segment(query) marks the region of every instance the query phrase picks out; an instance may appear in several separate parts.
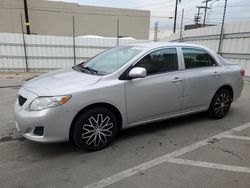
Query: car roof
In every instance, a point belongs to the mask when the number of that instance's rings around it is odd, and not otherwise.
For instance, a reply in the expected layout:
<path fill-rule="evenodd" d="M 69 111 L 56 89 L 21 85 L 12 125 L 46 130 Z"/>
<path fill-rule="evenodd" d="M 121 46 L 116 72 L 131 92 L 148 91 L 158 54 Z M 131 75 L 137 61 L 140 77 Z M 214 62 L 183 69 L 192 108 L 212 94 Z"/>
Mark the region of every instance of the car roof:
<path fill-rule="evenodd" d="M 149 42 L 145 43 L 138 43 L 128 44 L 126 45 L 133 46 L 144 47 L 146 49 L 152 49 L 162 47 L 196 47 L 204 49 L 206 49 L 206 47 L 194 44 L 183 43 L 171 42 Z"/>

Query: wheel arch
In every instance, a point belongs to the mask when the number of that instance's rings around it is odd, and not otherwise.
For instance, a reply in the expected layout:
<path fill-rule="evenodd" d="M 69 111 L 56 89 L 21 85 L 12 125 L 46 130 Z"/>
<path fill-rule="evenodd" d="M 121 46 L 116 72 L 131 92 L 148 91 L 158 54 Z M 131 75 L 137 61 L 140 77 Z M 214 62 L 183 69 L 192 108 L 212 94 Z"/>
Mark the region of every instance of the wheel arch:
<path fill-rule="evenodd" d="M 87 106 L 80 110 L 75 116 L 72 122 L 71 123 L 69 134 L 69 139 L 72 140 L 72 134 L 75 124 L 75 123 L 80 116 L 82 114 L 86 111 L 92 108 L 99 107 L 104 107 L 112 111 L 113 112 L 114 112 L 118 119 L 119 123 L 118 131 L 119 130 L 121 130 L 122 126 L 123 119 L 122 118 L 121 112 L 113 105 L 108 103 L 104 103 L 100 102 L 101 103 L 95 103 Z"/>
<path fill-rule="evenodd" d="M 213 94 L 213 96 L 212 94 L 209 102 L 209 106 L 208 106 L 209 108 L 211 104 L 213 99 L 217 92 L 221 90 L 222 89 L 227 89 L 230 93 L 232 97 L 232 100 L 234 95 L 234 94 L 232 86 L 228 85 L 230 84 L 227 84 L 223 85 L 216 90 L 215 91 Z"/>
<path fill-rule="evenodd" d="M 215 93 L 216 94 L 219 90 L 224 89 L 228 90 L 230 93 L 233 100 L 234 94 L 234 92 L 232 86 L 231 86 L 227 84 L 222 86 L 218 89 L 217 90 Z"/>
<path fill-rule="evenodd" d="M 226 115 L 227 111 L 226 113 L 223 112 L 222 116 L 217 114 L 216 115 L 213 108 L 216 106 L 214 106 L 214 102 L 216 99 L 215 97 L 218 93 L 220 91 L 223 89 L 228 91 L 231 95 L 232 99 L 231 103 L 233 101 L 233 97 L 234 93 L 233 92 L 233 88 L 229 85 L 224 85 L 220 87 L 219 87 L 214 94 L 214 96 L 213 96 L 208 109 L 207 112 L 208 116 L 213 119 L 218 119 L 222 118 Z M 228 111 L 230 107 L 230 103 L 228 108 L 227 112 Z"/>

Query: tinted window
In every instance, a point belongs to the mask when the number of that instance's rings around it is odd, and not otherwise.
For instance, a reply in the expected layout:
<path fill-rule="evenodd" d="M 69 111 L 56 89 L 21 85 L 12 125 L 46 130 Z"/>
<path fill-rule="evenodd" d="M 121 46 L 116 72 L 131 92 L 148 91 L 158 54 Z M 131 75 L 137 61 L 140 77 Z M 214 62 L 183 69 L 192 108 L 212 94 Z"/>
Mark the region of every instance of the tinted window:
<path fill-rule="evenodd" d="M 166 49 L 163 49 L 152 52 L 151 53 L 147 55 L 136 64 L 136 67 L 142 67 L 146 69 L 147 70 L 147 74 L 151 74 L 164 72 L 177 70 L 178 69 L 178 65 L 177 52 L 175 48 L 171 48 Z"/>
<path fill-rule="evenodd" d="M 183 48 L 182 49 L 183 55 L 185 63 L 185 68 L 188 69 L 203 67 L 211 66 L 215 66 L 217 64 L 214 61 L 205 51 L 197 49 Z"/>

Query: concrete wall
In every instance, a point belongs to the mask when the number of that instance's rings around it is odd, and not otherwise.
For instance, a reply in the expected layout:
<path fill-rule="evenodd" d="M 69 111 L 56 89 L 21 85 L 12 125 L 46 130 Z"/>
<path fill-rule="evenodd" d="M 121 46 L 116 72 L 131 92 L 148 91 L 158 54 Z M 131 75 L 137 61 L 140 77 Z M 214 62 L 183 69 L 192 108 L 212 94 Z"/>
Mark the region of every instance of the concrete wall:
<path fill-rule="evenodd" d="M 28 4 L 30 23 L 31 32 L 35 34 L 44 35 L 72 36 L 72 17 L 75 16 L 75 32 L 77 36 L 84 35 L 98 35 L 106 37 L 117 37 L 117 19 L 119 19 L 120 24 L 119 35 L 132 37 L 138 39 L 148 39 L 149 35 L 150 13 L 149 11 L 136 10 L 126 9 L 110 8 L 87 6 L 82 6 L 76 3 L 54 2 L 39 0 L 27 0 Z M 23 0 L 0 0 L 0 32 L 21 33 L 20 18 L 20 13 L 22 13 L 24 20 L 23 4 Z"/>
<path fill-rule="evenodd" d="M 246 75 L 250 77 L 250 21 L 246 22 L 241 22 L 237 23 L 225 24 L 224 33 L 222 42 L 221 53 L 222 56 L 229 61 L 241 64 L 241 65 L 246 71 Z M 184 42 L 197 44 L 201 45 L 206 46 L 217 52 L 218 50 L 219 41 L 221 28 L 220 26 L 213 26 L 209 27 L 183 31 L 183 37 L 182 41 Z M 180 33 L 176 33 L 166 38 L 162 38 L 161 41 L 179 41 L 180 37 Z"/>

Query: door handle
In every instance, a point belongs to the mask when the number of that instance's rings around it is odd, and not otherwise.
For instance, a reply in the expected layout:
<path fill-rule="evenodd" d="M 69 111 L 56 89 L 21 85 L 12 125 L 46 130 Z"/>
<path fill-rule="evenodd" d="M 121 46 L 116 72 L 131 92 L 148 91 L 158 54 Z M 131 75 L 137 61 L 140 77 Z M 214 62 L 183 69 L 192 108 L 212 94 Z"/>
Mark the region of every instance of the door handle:
<path fill-rule="evenodd" d="M 174 83 L 182 82 L 184 80 L 180 79 L 182 78 L 176 77 L 171 81 Z"/>
<path fill-rule="evenodd" d="M 213 74 L 214 77 L 219 77 L 220 75 L 221 74 L 217 71 L 216 70 Z"/>

